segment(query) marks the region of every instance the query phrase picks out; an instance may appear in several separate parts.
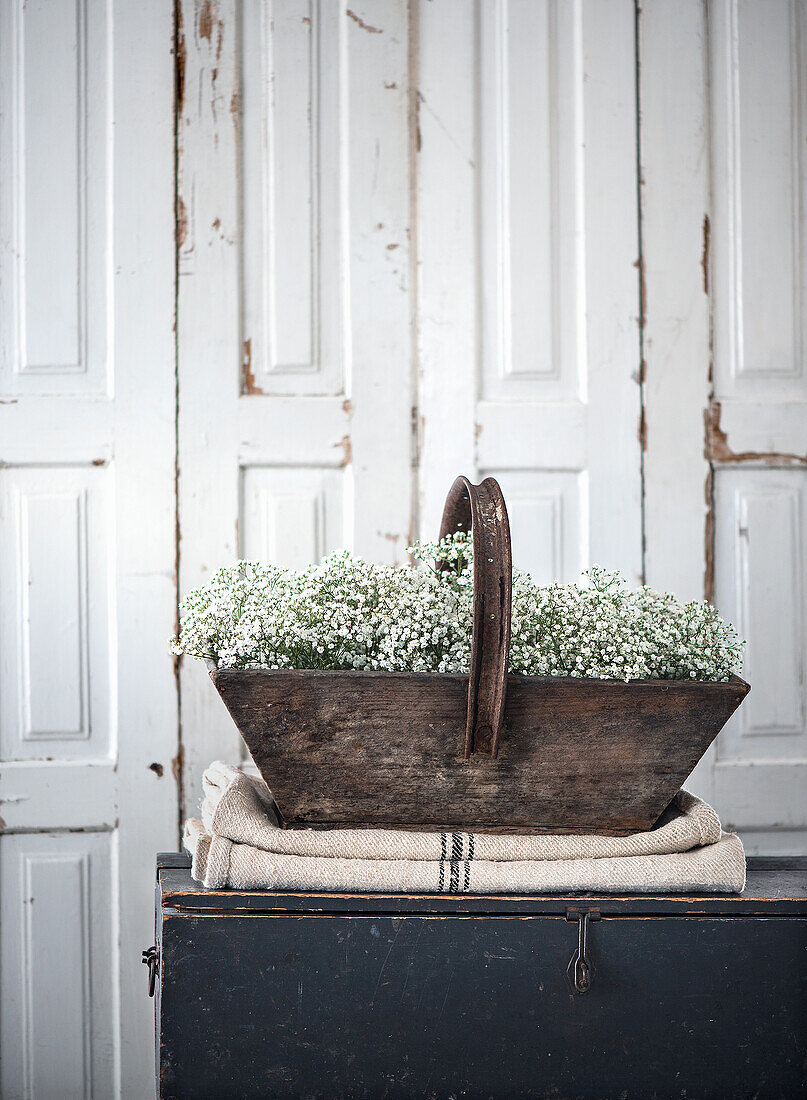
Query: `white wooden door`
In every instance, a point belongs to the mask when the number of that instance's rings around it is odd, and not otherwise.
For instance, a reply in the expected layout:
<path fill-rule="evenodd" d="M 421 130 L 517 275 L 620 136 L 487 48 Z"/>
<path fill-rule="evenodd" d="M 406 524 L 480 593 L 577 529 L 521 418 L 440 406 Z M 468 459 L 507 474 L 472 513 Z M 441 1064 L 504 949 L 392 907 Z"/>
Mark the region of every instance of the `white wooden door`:
<path fill-rule="evenodd" d="M 174 535 L 175 382 L 173 332 L 173 25 L 169 6 L 95 0 L 9 0 L 0 7 L 0 657 L 0 986 L 2 990 L 0 1094 L 5 1098 L 153 1096 L 153 1022 L 139 953 L 153 941 L 153 853 L 176 843 L 177 789 L 171 771 L 176 749 L 176 686 L 165 644 L 175 616 Z"/>
<path fill-rule="evenodd" d="M 803 243 L 804 13 L 802 0 L 649 0 L 639 12 L 632 0 L 375 0 L 344 10 L 318 0 L 187 2 L 181 8 L 186 63 L 180 122 L 179 410 L 180 580 L 183 591 L 240 554 L 298 563 L 340 544 L 381 560 L 400 560 L 407 540 L 436 533 L 445 493 L 456 473 L 499 476 L 510 504 L 516 560 L 541 579 L 573 579 L 593 560 L 688 598 L 713 598 L 749 639 L 750 700 L 693 779 L 757 851 L 804 846 L 804 493 Z M 200 769 L 214 756 L 241 757 L 241 742 L 200 665 L 185 663 L 181 681 L 186 809 L 198 802 Z"/>
<path fill-rule="evenodd" d="M 575 580 L 592 561 L 621 570 L 636 584 L 642 575 L 638 230 L 634 10 L 632 0 L 573 0 L 538 4 L 528 0 L 444 0 L 419 6 L 417 96 L 417 209 L 421 531 L 435 535 L 445 495 L 456 473 L 498 477 L 508 502 L 516 563 L 541 580 Z"/>
<path fill-rule="evenodd" d="M 640 14 L 643 224 L 647 325 L 644 334 L 646 420 L 645 491 L 648 582 L 688 598 L 711 598 L 748 641 L 744 673 L 753 690 L 693 777 L 693 785 L 716 805 L 725 823 L 740 830 L 749 852 L 807 852 L 807 413 L 805 250 L 807 103 L 807 10 L 802 0 L 711 0 L 706 9 L 699 1 L 648 0 Z"/>
<path fill-rule="evenodd" d="M 180 578 L 183 591 L 203 581 L 219 566 L 243 555 L 299 565 L 341 545 L 378 560 L 401 561 L 413 533 L 412 421 L 413 395 L 407 9 L 402 0 L 378 0 L 359 14 L 323 0 L 184 2 L 180 9 L 186 64 L 179 123 L 179 194 L 184 228 L 179 265 L 179 424 Z M 199 662 L 184 662 L 181 673 L 185 806 L 192 809 L 199 801 L 201 771 L 215 756 L 237 761 L 246 750 Z"/>

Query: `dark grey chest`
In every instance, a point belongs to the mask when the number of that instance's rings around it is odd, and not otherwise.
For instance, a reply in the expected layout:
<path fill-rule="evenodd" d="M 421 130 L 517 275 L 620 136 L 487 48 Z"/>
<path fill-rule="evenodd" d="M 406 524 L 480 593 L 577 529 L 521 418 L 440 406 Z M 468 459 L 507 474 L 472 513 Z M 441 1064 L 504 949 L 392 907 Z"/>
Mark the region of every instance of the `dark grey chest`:
<path fill-rule="evenodd" d="M 465 1097 L 718 1098 L 807 1096 L 807 859 L 750 859 L 747 891 L 742 897 L 455 897 L 203 892 L 191 880 L 184 857 L 173 854 L 158 859 L 156 1016 L 159 1095 L 166 1098 L 307 1097 Z"/>

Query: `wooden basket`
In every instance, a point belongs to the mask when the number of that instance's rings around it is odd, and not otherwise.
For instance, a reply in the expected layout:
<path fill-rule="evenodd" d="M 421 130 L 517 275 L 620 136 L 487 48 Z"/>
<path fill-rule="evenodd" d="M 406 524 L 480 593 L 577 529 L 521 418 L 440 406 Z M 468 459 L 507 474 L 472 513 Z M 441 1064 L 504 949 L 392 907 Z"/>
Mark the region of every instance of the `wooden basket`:
<path fill-rule="evenodd" d="M 473 625 L 470 675 L 341 671 L 211 669 L 210 675 L 272 793 L 284 825 L 392 826 L 432 830 L 444 827 L 479 831 L 588 832 L 623 834 L 651 828 L 750 688 L 736 676 L 728 682 L 593 679 L 507 675 L 510 639 L 512 570 L 509 524 L 501 488 L 491 477 L 476 486 L 460 476 L 448 494 L 440 536 L 460 530 L 473 532 Z"/>

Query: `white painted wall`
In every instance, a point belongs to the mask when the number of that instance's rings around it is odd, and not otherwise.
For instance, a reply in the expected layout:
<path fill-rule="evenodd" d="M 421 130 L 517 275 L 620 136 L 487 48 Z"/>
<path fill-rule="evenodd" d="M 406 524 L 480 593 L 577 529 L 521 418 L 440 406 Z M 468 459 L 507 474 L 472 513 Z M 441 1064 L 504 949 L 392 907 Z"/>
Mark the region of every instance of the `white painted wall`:
<path fill-rule="evenodd" d="M 543 579 L 572 579 L 593 560 L 693 599 L 710 594 L 750 639 L 746 673 L 754 693 L 691 780 L 758 852 L 807 851 L 806 645 L 807 385 L 805 381 L 805 2 L 797 0 L 644 0 L 639 20 L 630 0 L 368 0 L 347 10 L 330 0 L 181 0 L 176 27 L 182 98 L 174 106 L 174 16 L 157 0 L 10 0 L 0 7 L 0 872 L 2 1096 L 148 1096 L 152 1088 L 151 1022 L 139 952 L 151 942 L 153 852 L 176 844 L 180 794 L 187 812 L 198 804 L 200 771 L 215 756 L 242 759 L 243 746 L 199 664 L 184 663 L 178 683 L 166 647 L 177 596 L 241 554 L 298 564 L 343 544 L 377 560 L 400 561 L 411 538 L 436 532 L 444 496 L 456 473 L 499 476 L 510 504 L 516 561 Z"/>

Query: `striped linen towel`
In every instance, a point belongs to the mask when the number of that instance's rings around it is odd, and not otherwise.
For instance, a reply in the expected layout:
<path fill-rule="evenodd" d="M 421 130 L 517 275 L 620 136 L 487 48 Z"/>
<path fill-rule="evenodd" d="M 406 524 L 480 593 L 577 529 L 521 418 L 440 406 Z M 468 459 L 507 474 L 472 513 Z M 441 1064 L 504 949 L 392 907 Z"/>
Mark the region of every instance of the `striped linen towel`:
<path fill-rule="evenodd" d="M 184 845 L 192 856 L 192 876 L 207 888 L 440 893 L 543 893 L 577 891 L 609 893 L 742 892 L 745 882 L 745 856 L 739 837 L 723 832 L 714 809 L 682 789 L 654 829 L 624 837 L 593 835 L 507 835 L 444 831 L 428 833 L 386 829 L 280 829 L 271 796 L 264 782 L 217 760 L 203 774 L 202 820 L 190 819 L 185 826 Z"/>

